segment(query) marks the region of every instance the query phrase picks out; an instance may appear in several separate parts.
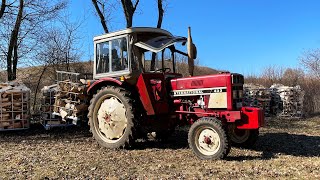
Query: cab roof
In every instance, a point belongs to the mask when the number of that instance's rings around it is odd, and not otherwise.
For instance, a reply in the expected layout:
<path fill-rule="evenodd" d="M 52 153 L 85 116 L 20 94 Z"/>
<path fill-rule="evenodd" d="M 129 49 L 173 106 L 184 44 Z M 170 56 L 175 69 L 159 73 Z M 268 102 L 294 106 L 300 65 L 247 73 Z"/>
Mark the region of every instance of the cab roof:
<path fill-rule="evenodd" d="M 97 36 L 93 38 L 94 41 L 98 41 L 103 39 L 110 38 L 123 35 L 137 33 L 151 33 L 160 34 L 165 36 L 169 36 L 172 37 L 173 35 L 169 32 L 165 30 L 159 28 L 145 27 L 131 27 L 133 28 L 129 28 L 122 30 L 105 34 Z"/>

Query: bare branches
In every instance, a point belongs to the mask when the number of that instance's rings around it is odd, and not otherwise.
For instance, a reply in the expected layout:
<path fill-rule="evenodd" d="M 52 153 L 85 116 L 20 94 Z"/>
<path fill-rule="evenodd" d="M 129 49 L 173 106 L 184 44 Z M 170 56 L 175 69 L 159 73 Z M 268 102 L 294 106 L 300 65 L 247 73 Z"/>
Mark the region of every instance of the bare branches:
<path fill-rule="evenodd" d="M 136 0 L 135 4 L 133 8 L 133 11 L 134 13 L 139 3 L 139 0 Z"/>
<path fill-rule="evenodd" d="M 108 33 L 109 31 L 106 23 L 106 19 L 104 15 L 101 11 L 99 6 L 98 5 L 98 1 L 96 0 L 92 0 L 92 2 L 100 19 L 100 21 L 105 33 Z M 102 4 L 102 8 L 104 11 L 104 4 Z"/>
<path fill-rule="evenodd" d="M 8 80 L 14 80 L 16 77 L 16 70 L 18 66 L 24 63 L 29 62 L 33 55 L 37 53 L 37 47 L 39 50 L 39 37 L 43 33 L 46 26 L 50 25 L 53 20 L 58 19 L 60 11 L 66 7 L 66 0 L 58 0 L 54 1 L 50 0 L 13 0 L 11 1 L 6 1 L 6 18 L 1 19 L 0 32 L 0 44 L 1 54 L 5 54 L 6 63 L 6 67 L 8 76 Z"/>
<path fill-rule="evenodd" d="M 320 49 L 312 49 L 303 53 L 303 56 L 299 58 L 301 63 L 307 70 L 310 74 L 310 75 L 314 76 L 318 78 L 320 78 Z"/>
<path fill-rule="evenodd" d="M 2 0 L 1 6 L 0 9 L 0 20 L 2 18 L 5 12 L 6 2 L 6 0 Z"/>

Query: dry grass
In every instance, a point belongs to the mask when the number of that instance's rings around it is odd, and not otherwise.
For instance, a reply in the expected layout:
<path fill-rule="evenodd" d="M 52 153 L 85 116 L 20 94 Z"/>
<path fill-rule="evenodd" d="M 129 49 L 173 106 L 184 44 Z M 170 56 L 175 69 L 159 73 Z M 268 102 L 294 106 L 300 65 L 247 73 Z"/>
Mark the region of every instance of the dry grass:
<path fill-rule="evenodd" d="M 81 179 L 86 178 L 114 178 L 118 179 L 143 178 L 196 179 L 211 179 L 215 178 L 230 179 L 254 179 L 259 178 L 268 179 L 272 178 L 283 179 L 320 179 L 320 116 L 311 119 L 299 120 L 288 120 L 276 119 L 268 121 L 268 127 L 262 128 L 260 138 L 252 150 L 233 148 L 226 160 L 212 161 L 203 161 L 196 158 L 188 147 L 186 141 L 186 131 L 179 130 L 167 143 L 153 142 L 140 142 L 135 149 L 117 151 L 100 148 L 91 137 L 86 128 L 57 129 L 49 131 L 45 131 L 37 127 L 25 132 L 15 132 L 1 133 L 0 160 L 0 176 L 5 179 L 43 179 L 48 178 L 52 179 L 71 178 Z"/>

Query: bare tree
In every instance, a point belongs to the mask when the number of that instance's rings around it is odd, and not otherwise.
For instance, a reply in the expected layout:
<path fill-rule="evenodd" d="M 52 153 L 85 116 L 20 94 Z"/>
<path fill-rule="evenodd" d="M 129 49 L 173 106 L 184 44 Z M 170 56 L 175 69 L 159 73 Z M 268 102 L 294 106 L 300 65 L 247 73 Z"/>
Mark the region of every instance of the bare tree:
<path fill-rule="evenodd" d="M 42 47 L 35 58 L 39 61 L 39 64 L 43 64 L 42 69 L 39 76 L 36 84 L 36 88 L 34 90 L 34 98 L 33 107 L 35 107 L 37 103 L 37 95 L 44 76 L 51 68 L 54 74 L 56 67 L 61 65 L 66 68 L 67 71 L 70 71 L 70 63 L 78 62 L 80 58 L 81 50 L 79 46 L 76 45 L 80 43 L 81 38 L 78 32 L 79 28 L 81 27 L 82 23 L 81 21 L 77 22 L 71 22 L 67 17 L 60 20 L 60 28 L 52 28 L 45 32 L 41 38 L 41 43 Z M 61 67 L 58 68 L 61 69 Z"/>
<path fill-rule="evenodd" d="M 27 56 L 34 52 L 37 47 L 38 42 L 37 40 L 38 36 L 42 33 L 44 27 L 48 25 L 50 21 L 58 17 L 58 13 L 66 6 L 66 2 L 64 1 L 34 0 L 19 0 L 18 2 L 14 1 L 10 3 L 10 7 L 12 11 L 5 20 L 4 24 L 0 26 L 1 36 L 0 42 L 1 46 L 0 50 L 6 56 L 7 72 L 8 81 L 16 79 L 16 72 L 18 64 L 21 59 L 30 60 L 30 56 Z"/>
<path fill-rule="evenodd" d="M 19 0 L 19 8 L 15 23 L 15 24 L 12 31 L 10 39 L 9 46 L 7 54 L 7 71 L 8 81 L 15 80 L 16 78 L 16 69 L 18 61 L 18 57 L 17 53 L 18 47 L 17 40 L 18 42 L 18 34 L 20 30 L 21 23 L 23 18 L 24 0 Z M 14 54 L 13 52 L 14 50 Z"/>
<path fill-rule="evenodd" d="M 157 28 L 161 28 L 164 14 L 163 1 L 164 0 L 157 0 L 158 10 L 158 15 Z M 156 53 L 152 53 L 151 66 L 150 70 L 154 71 L 155 69 L 155 65 Z"/>
<path fill-rule="evenodd" d="M 96 0 L 92 0 L 92 2 L 98 15 L 100 19 L 100 21 L 105 33 L 108 33 L 109 31 L 106 21 L 106 18 L 104 14 L 101 10 L 98 4 L 98 2 L 102 5 L 102 9 L 104 12 L 104 3 L 102 3 Z"/>
<path fill-rule="evenodd" d="M 320 49 L 310 49 L 312 50 L 305 51 L 302 56 L 299 59 L 301 63 L 306 69 L 309 73 L 311 75 L 315 77 L 320 78 Z"/>
<path fill-rule="evenodd" d="M 139 3 L 139 0 L 136 0 L 134 4 L 131 0 L 121 0 L 122 5 L 123 9 L 127 24 L 126 27 L 128 28 L 132 27 L 133 23 L 133 17 L 137 7 Z"/>
<path fill-rule="evenodd" d="M 6 0 L 2 0 L 1 6 L 0 9 L 0 20 L 3 16 L 5 11 L 6 5 Z"/>

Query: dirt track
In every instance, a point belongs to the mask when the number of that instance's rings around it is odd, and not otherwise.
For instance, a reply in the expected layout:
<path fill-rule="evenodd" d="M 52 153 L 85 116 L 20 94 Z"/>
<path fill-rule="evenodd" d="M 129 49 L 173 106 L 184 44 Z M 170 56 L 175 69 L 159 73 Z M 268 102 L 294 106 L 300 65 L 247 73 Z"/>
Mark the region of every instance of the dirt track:
<path fill-rule="evenodd" d="M 32 179 L 53 179 L 70 178 L 74 179 L 93 178 L 114 178 L 119 179 L 140 178 L 199 179 L 224 178 L 229 179 L 265 178 L 306 179 L 320 179 L 320 117 L 303 120 L 269 120 L 269 126 L 262 129 L 259 141 L 251 150 L 232 148 L 231 152 L 226 160 L 212 161 L 202 161 L 196 158 L 188 147 L 185 131 L 178 131 L 171 137 L 167 143 L 153 142 L 139 142 L 134 150 L 127 150 L 111 151 L 98 147 L 87 130 L 88 129 L 70 128 L 64 130 L 58 129 L 49 131 L 45 131 L 37 127 L 25 132 L 14 132 L 0 133 L 0 176 L 5 179 Z"/>

